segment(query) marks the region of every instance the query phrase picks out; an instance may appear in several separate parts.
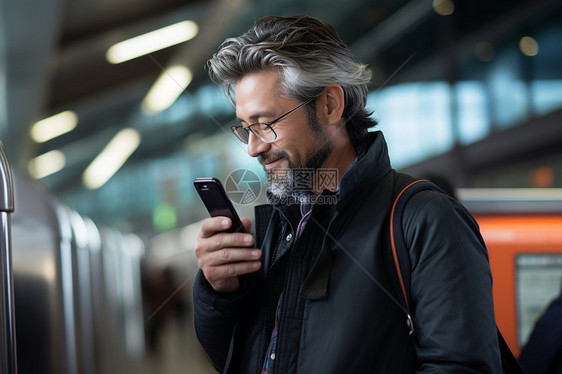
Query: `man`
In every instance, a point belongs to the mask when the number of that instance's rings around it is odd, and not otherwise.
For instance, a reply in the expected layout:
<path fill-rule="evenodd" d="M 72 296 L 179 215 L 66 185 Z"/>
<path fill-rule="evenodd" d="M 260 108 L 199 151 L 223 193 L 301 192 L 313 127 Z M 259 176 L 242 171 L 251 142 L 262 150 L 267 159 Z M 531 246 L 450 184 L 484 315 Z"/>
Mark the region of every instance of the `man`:
<path fill-rule="evenodd" d="M 208 218 L 202 224 L 196 251 L 201 269 L 194 284 L 195 324 L 198 338 L 217 370 L 229 373 L 496 373 L 501 371 L 492 299 L 492 283 L 487 254 L 474 220 L 455 200 L 435 191 L 418 192 L 408 203 L 404 214 L 403 225 L 411 262 L 411 292 L 414 334 L 410 334 L 404 309 L 399 305 L 395 271 L 389 262 L 388 223 L 396 174 L 391 168 L 383 134 L 366 130 L 376 124 L 365 108 L 370 71 L 357 61 L 329 24 L 309 17 L 263 17 L 244 35 L 226 40 L 208 63 L 210 78 L 222 86 L 235 106 L 240 125 L 232 130 L 247 147 L 249 156 L 256 157 L 268 173 L 268 195 L 275 204 L 256 207 L 253 233 L 250 220 L 243 220 L 248 233 L 223 233 L 232 223 L 227 217 Z M 323 183 L 321 176 L 335 175 L 334 183 Z"/>

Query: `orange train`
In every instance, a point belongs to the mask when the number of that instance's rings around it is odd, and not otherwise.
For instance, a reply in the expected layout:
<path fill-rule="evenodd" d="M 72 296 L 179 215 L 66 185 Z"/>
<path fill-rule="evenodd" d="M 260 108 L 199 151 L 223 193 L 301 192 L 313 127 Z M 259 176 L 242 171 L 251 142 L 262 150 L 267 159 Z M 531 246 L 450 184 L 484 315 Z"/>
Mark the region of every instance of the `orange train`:
<path fill-rule="evenodd" d="M 481 232 L 488 248 L 494 283 L 494 298 L 497 323 L 505 339 L 515 355 L 519 355 L 532 330 L 536 320 L 552 300 L 561 292 L 562 272 L 562 189 L 462 189 L 458 191 L 459 198 L 472 213 L 480 225 Z"/>

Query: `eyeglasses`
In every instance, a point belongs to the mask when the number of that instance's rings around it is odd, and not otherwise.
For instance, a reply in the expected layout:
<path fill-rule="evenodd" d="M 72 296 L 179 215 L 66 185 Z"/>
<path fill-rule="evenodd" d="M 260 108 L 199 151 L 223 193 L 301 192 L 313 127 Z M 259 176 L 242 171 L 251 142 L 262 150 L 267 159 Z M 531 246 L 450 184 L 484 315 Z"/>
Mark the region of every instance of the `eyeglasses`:
<path fill-rule="evenodd" d="M 293 112 L 306 105 L 313 101 L 315 99 L 309 99 L 291 110 L 270 122 L 256 123 L 250 125 L 246 127 L 240 125 L 236 126 L 232 126 L 231 129 L 234 134 L 243 144 L 248 144 L 250 132 L 263 142 L 267 143 L 271 143 L 277 139 L 277 135 L 273 128 L 273 125 L 280 121 Z"/>

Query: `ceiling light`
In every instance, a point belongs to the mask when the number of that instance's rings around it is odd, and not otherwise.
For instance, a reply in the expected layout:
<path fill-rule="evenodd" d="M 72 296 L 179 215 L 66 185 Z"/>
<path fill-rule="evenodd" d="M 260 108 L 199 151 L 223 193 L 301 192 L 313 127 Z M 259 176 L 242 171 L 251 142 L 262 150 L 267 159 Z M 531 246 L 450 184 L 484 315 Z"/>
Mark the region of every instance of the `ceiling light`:
<path fill-rule="evenodd" d="M 534 38 L 527 36 L 520 38 L 519 45 L 520 49 L 523 54 L 527 56 L 534 56 L 538 54 L 539 48 L 538 44 Z"/>
<path fill-rule="evenodd" d="M 455 10 L 455 6 L 452 0 L 433 0 L 433 8 L 436 13 L 440 15 L 445 16 L 451 15 L 454 11 Z"/>
<path fill-rule="evenodd" d="M 74 111 L 65 111 L 37 122 L 31 127 L 31 136 L 34 141 L 38 143 L 42 143 L 66 133 L 73 130 L 77 125 L 78 121 L 78 117 Z"/>
<path fill-rule="evenodd" d="M 36 157 L 29 162 L 28 166 L 28 170 L 31 176 L 37 179 L 40 179 L 57 172 L 63 169 L 66 164 L 66 158 L 63 152 L 59 150 L 53 150 L 51 151 Z"/>
<path fill-rule="evenodd" d="M 184 21 L 120 42 L 110 47 L 106 54 L 107 61 L 113 64 L 117 64 L 160 50 L 189 40 L 196 36 L 198 32 L 198 27 L 196 23 L 192 21 Z"/>
<path fill-rule="evenodd" d="M 128 128 L 119 131 L 87 168 L 83 174 L 82 180 L 85 186 L 90 189 L 97 189 L 103 185 L 118 171 L 140 144 L 141 140 L 140 133 L 134 129 Z"/>
<path fill-rule="evenodd" d="M 144 99 L 141 106 L 143 111 L 148 114 L 155 114 L 167 108 L 173 104 L 189 84 L 192 79 L 192 75 L 191 70 L 184 66 L 177 65 L 169 68 L 164 71 L 153 85 Z"/>

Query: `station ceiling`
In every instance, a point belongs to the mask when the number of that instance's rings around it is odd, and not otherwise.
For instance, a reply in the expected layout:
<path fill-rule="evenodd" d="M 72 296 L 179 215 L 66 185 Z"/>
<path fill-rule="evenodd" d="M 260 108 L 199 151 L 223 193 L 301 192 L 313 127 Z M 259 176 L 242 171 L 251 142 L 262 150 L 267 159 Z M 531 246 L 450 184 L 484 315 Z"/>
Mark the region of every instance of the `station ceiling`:
<path fill-rule="evenodd" d="M 369 64 L 375 72 L 374 84 L 383 86 L 403 81 L 426 80 L 442 75 L 434 61 L 451 59 L 453 47 L 456 54 L 472 53 L 475 41 L 484 38 L 497 38 L 525 18 L 530 22 L 552 9 L 556 2 L 548 0 L 497 0 L 493 1 L 407 0 L 138 0 L 2 0 L 0 10 L 2 34 L 0 38 L 0 71 L 4 71 L 0 93 L 6 97 L 0 124 L 3 143 L 16 168 L 26 171 L 28 160 L 54 149 L 64 149 L 69 161 L 63 170 L 45 179 L 44 183 L 51 189 L 62 190 L 78 186 L 84 170 L 118 130 L 129 127 L 142 128 L 146 135 L 131 159 L 140 160 L 166 156 L 183 147 L 185 138 L 195 131 L 211 132 L 218 130 L 209 121 L 227 119 L 224 114 L 207 113 L 207 117 L 182 118 L 179 125 L 170 126 L 171 122 L 178 121 L 177 116 L 156 115 L 148 116 L 141 111 L 141 104 L 151 87 L 166 67 L 178 63 L 188 66 L 194 77 L 183 94 L 193 99 L 201 88 L 210 84 L 203 65 L 226 37 L 240 34 L 250 28 L 254 20 L 263 15 L 283 15 L 306 14 L 326 20 L 334 26 L 359 60 Z M 194 39 L 120 64 L 111 64 L 105 59 L 108 48 L 118 42 L 184 20 L 197 22 L 199 32 Z M 69 133 L 39 145 L 29 139 L 29 131 L 32 124 L 41 119 L 68 110 L 74 111 L 79 119 L 77 127 Z M 435 8 L 452 4 L 455 12 L 447 16 L 439 15 Z"/>

